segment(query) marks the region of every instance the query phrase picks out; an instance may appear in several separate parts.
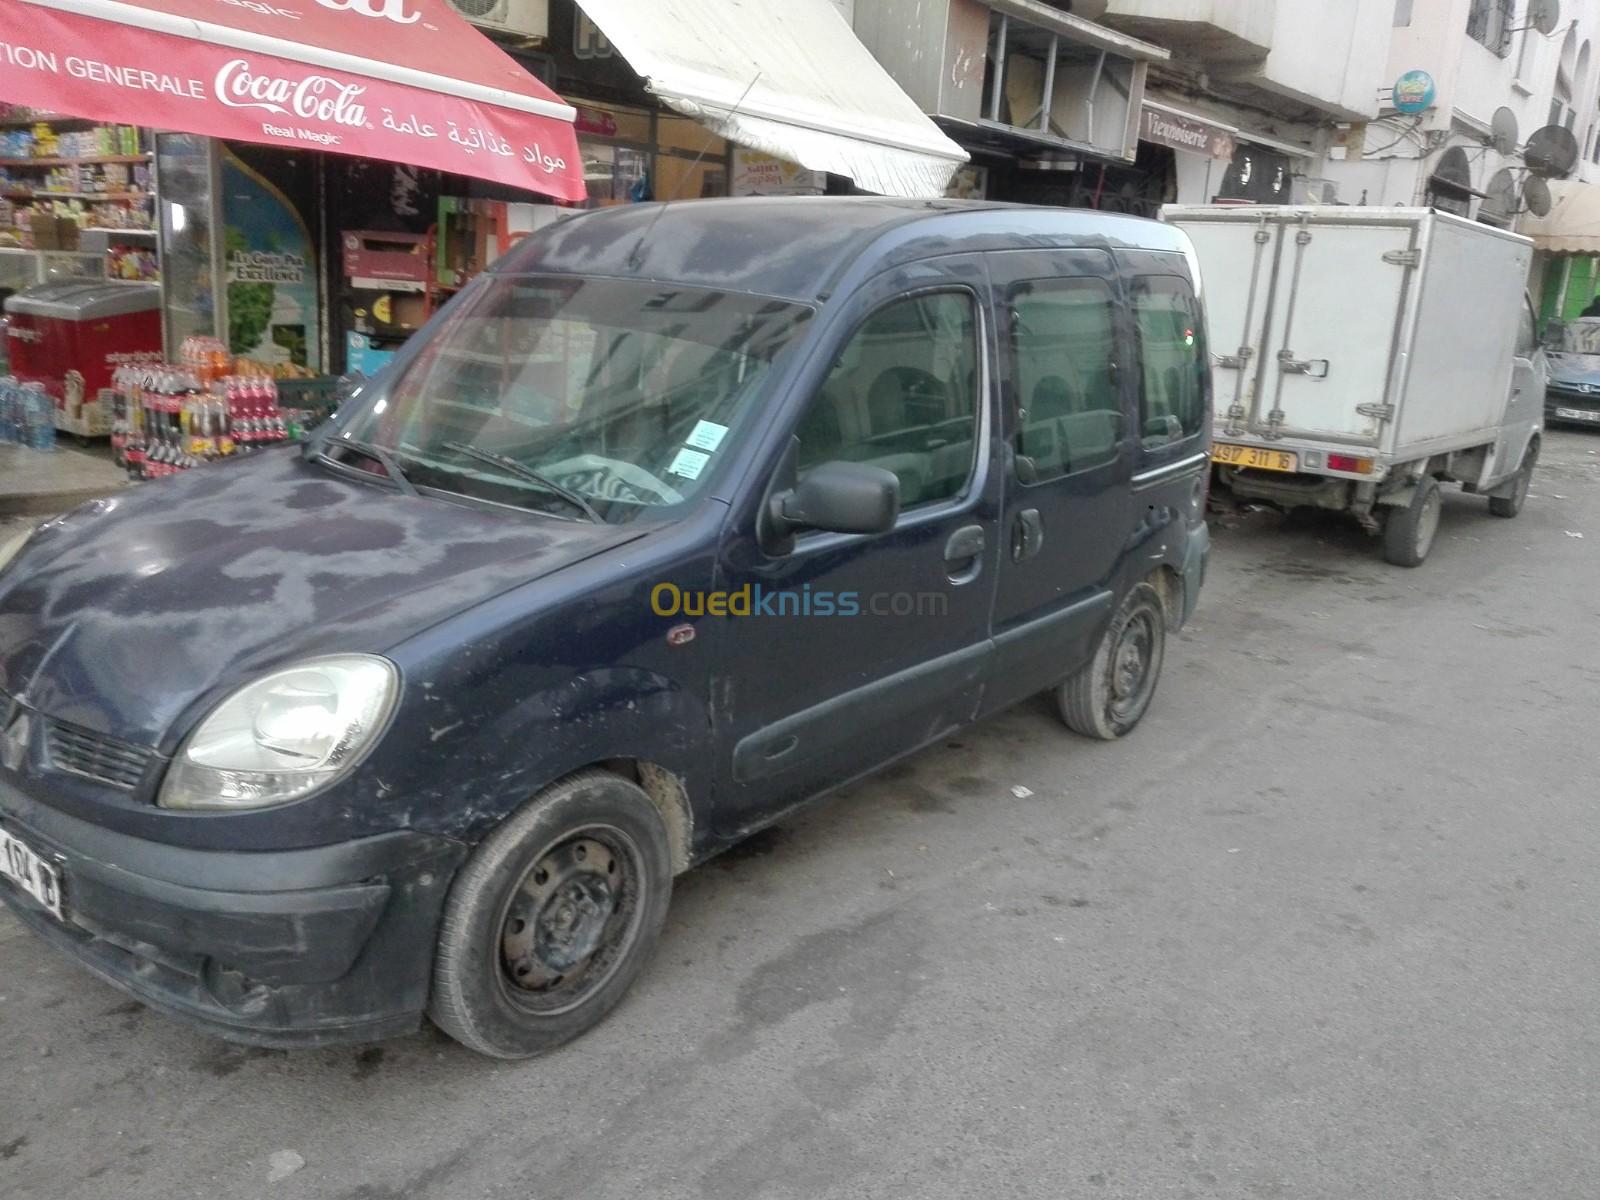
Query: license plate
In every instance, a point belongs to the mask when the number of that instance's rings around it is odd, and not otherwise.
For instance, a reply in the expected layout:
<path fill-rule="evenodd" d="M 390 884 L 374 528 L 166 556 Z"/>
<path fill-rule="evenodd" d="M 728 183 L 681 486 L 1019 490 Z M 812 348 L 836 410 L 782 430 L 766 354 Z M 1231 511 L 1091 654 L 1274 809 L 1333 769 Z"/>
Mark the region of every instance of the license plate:
<path fill-rule="evenodd" d="M 1214 462 L 1228 465 L 1284 472 L 1292 472 L 1297 469 L 1298 461 L 1295 453 L 1244 445 L 1218 443 L 1213 445 L 1211 455 Z"/>
<path fill-rule="evenodd" d="M 10 880 L 59 919 L 64 919 L 60 873 L 56 868 L 22 841 L 0 829 L 0 876 Z"/>
<path fill-rule="evenodd" d="M 1600 423 L 1600 410 L 1582 410 L 1563 407 L 1556 407 L 1555 414 L 1558 418 Z"/>

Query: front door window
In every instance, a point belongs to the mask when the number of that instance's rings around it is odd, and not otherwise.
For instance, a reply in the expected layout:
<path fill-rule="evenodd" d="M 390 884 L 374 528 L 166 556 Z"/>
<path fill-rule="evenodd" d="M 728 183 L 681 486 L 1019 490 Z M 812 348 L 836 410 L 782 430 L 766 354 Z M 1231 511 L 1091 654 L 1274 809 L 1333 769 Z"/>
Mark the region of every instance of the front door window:
<path fill-rule="evenodd" d="M 972 474 L 978 424 L 979 370 L 978 327 L 973 296 L 965 292 L 937 292 L 895 301 L 868 317 L 847 342 L 798 426 L 800 475 L 823 462 L 843 460 L 881 466 L 899 477 L 902 511 L 951 499 L 963 493 Z"/>

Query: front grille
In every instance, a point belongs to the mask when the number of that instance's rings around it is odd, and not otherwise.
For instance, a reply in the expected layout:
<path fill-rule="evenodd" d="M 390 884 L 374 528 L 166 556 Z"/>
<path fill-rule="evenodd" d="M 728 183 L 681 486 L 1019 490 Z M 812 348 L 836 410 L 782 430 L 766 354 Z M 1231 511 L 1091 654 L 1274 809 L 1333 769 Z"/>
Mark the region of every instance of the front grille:
<path fill-rule="evenodd" d="M 152 757 L 152 752 L 58 720 L 50 720 L 47 726 L 48 748 L 52 765 L 57 768 L 119 788 L 131 790 L 140 782 Z"/>

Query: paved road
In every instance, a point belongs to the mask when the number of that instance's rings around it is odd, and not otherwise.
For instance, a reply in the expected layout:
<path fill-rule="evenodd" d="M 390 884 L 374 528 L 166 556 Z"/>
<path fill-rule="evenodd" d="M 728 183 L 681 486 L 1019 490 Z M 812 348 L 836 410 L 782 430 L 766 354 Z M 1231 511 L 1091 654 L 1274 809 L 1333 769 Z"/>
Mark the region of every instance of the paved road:
<path fill-rule="evenodd" d="M 1516 523 L 1489 518 L 1483 500 L 1451 495 L 1433 560 L 1416 572 L 1385 567 L 1363 536 L 1333 522 L 1254 515 L 1219 533 L 1215 569 L 1195 625 L 1173 645 L 1155 709 L 1132 741 L 1108 747 L 1071 738 L 1042 704 L 1020 709 L 816 809 L 682 880 L 662 952 L 641 988 L 600 1031 L 542 1062 L 495 1066 L 429 1033 L 376 1048 L 285 1055 L 230 1049 L 125 1001 L 0 919 L 0 1194 L 10 1200 L 233 1198 L 897 1197 L 1593 1198 L 1599 1177 L 1600 820 L 1596 820 L 1600 694 L 1600 436 L 1552 434 L 1531 505 Z"/>

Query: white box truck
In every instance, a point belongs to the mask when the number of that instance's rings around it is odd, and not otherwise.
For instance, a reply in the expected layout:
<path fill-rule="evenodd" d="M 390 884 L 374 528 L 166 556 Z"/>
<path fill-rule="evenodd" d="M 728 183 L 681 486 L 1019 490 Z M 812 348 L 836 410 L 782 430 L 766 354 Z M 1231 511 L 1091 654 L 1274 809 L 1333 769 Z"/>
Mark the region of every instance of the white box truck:
<path fill-rule="evenodd" d="M 1492 513 L 1513 518 L 1526 498 L 1541 439 L 1546 374 L 1526 288 L 1533 247 L 1528 238 L 1428 209 L 1321 206 L 1166 206 L 1162 217 L 1191 237 L 1205 282 L 1214 385 L 1213 457 L 1218 485 L 1243 500 L 1348 511 L 1382 539 L 1385 558 L 1398 565 L 1417 566 L 1427 556 L 1439 523 L 1441 482 L 1488 496 Z"/>

